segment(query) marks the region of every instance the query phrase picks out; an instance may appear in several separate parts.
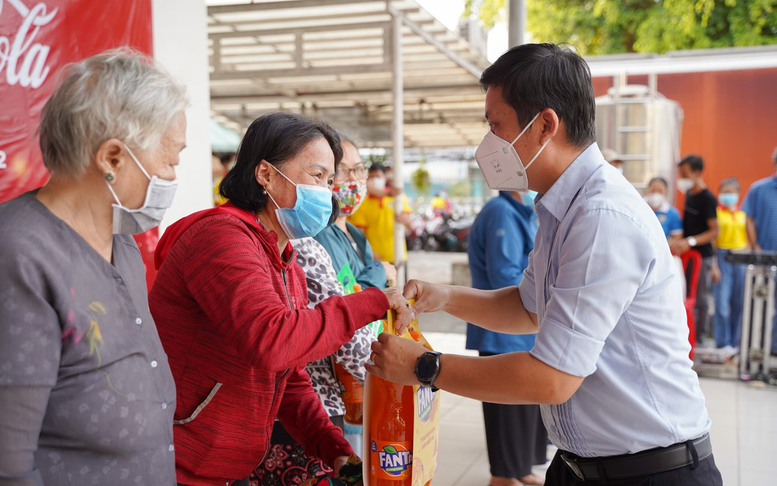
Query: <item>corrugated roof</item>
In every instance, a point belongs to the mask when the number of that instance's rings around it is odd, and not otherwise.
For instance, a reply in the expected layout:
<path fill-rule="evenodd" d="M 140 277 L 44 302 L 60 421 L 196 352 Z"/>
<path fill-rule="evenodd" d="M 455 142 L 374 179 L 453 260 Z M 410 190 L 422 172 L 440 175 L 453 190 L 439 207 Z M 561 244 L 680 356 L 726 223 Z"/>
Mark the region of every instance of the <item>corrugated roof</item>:
<path fill-rule="evenodd" d="M 246 2 L 208 0 L 211 101 L 213 115 L 222 122 L 243 128 L 261 114 L 272 111 L 293 111 L 326 120 L 368 145 L 386 147 L 391 146 L 392 92 L 392 14 L 403 17 L 402 37 L 404 80 L 404 138 L 406 147 L 445 147 L 478 145 L 487 129 L 483 114 L 484 95 L 478 84 L 479 75 L 489 64 L 485 57 L 458 35 L 448 30 L 413 0 L 380 1 L 376 0 L 298 0 Z"/>

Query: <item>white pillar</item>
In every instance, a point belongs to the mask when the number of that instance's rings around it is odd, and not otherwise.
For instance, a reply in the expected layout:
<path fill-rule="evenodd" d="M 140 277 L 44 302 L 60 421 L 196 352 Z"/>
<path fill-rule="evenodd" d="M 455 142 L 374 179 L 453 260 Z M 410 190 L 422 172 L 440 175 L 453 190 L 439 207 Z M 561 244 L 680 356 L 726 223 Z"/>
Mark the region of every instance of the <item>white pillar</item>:
<path fill-rule="evenodd" d="M 173 205 L 167 212 L 160 230 L 184 216 L 201 209 L 212 207 L 211 152 L 209 126 L 210 108 L 208 51 L 207 44 L 207 8 L 204 0 L 152 0 L 154 57 L 170 74 L 186 86 L 191 105 L 187 112 L 187 148 L 181 153 L 181 162 L 176 171 L 179 184 Z"/>
<path fill-rule="evenodd" d="M 393 145 L 393 160 L 394 186 L 403 189 L 404 185 L 403 162 L 403 154 L 404 150 L 403 139 L 404 100 L 403 91 L 403 63 L 402 40 L 402 14 L 394 10 L 392 22 L 392 49 L 393 71 L 392 87 L 393 107 L 392 135 Z M 405 234 L 404 227 L 397 222 L 395 226 L 395 243 L 394 247 L 395 265 L 400 266 L 403 261 L 405 242 Z M 395 199 L 395 214 L 400 215 L 404 208 L 403 200 L 404 192 Z"/>
<path fill-rule="evenodd" d="M 508 49 L 525 43 L 526 27 L 526 20 L 527 16 L 526 9 L 526 0 L 508 0 Z"/>

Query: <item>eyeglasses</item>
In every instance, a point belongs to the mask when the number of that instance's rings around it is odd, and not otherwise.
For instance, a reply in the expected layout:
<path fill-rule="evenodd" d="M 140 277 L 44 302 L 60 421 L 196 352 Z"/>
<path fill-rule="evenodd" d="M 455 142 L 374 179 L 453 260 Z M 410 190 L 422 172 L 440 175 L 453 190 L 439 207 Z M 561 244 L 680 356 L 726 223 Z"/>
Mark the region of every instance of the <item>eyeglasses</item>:
<path fill-rule="evenodd" d="M 348 168 L 339 168 L 334 176 L 338 180 L 344 180 L 348 179 L 352 174 L 358 179 L 363 179 L 367 174 L 368 170 L 363 164 L 354 168 L 346 169 Z"/>

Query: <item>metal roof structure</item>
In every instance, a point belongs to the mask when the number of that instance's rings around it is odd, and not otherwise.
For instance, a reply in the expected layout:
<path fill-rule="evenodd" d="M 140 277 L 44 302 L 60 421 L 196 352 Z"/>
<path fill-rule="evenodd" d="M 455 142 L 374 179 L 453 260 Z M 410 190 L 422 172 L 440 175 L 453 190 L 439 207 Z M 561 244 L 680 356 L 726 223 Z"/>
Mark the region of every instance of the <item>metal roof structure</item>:
<path fill-rule="evenodd" d="M 478 84 L 479 75 L 489 64 L 484 55 L 457 34 L 450 31 L 413 0 L 288 0 L 274 1 L 208 0 L 211 107 L 214 118 L 234 128 L 243 129 L 261 114 L 273 111 L 292 111 L 327 121 L 368 147 L 392 147 L 392 118 L 397 107 L 403 108 L 403 125 L 399 131 L 407 147 L 457 147 L 478 145 L 487 129 L 484 118 L 484 95 Z M 395 74 L 400 71 L 403 91 L 398 97 Z M 395 35 L 401 28 L 401 43 L 394 42 Z"/>

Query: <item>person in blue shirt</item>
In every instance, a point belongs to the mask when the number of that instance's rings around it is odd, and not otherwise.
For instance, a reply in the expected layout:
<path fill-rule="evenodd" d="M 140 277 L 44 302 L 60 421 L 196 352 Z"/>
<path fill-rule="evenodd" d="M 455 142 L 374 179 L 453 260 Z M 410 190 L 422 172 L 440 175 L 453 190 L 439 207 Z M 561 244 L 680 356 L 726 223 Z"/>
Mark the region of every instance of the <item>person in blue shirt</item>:
<path fill-rule="evenodd" d="M 683 226 L 681 217 L 679 211 L 670 204 L 667 198 L 668 192 L 668 182 L 662 177 L 654 177 L 649 181 L 646 195 L 644 199 L 654 212 L 659 220 L 663 229 L 667 239 L 673 236 L 682 237 L 683 231 Z"/>
<path fill-rule="evenodd" d="M 490 290 L 520 285 L 524 271 L 528 265 L 529 255 L 534 247 L 534 240 L 537 230 L 537 221 L 531 198 L 525 193 L 500 191 L 499 196 L 490 200 L 482 209 L 473 223 L 469 237 L 468 252 L 473 287 L 477 289 Z M 492 476 L 490 486 L 540 485 L 543 480 L 532 473 L 532 465 L 546 463 L 547 433 L 543 424 L 538 405 L 511 405 L 483 402 L 483 408 L 488 454 Z M 490 356 L 513 352 L 529 352 L 534 346 L 535 334 L 513 335 L 490 331 L 472 324 L 467 324 L 466 348 L 479 351 L 480 356 Z"/>
<path fill-rule="evenodd" d="M 539 404 L 550 441 L 559 448 L 546 473 L 546 486 L 620 485 L 684 486 L 693 485 L 718 486 L 723 482 L 715 463 L 709 434 L 711 423 L 697 375 L 692 368 L 687 321 L 679 277 L 661 225 L 635 188 L 604 159 L 595 141 L 595 100 L 589 66 L 573 49 L 550 44 L 523 44 L 510 49 L 483 72 L 480 81 L 486 90 L 485 111 L 490 130 L 476 152 L 476 159 L 490 187 L 502 190 L 535 189 L 540 195 L 534 200 L 540 228 L 521 285 L 491 291 L 410 280 L 403 291 L 407 299 L 416 299 L 410 313 L 442 311 L 495 332 L 538 335 L 529 353 L 509 353 L 486 357 L 436 354 L 414 342 L 385 334 L 372 344 L 372 363 L 366 367 L 380 378 L 407 385 L 420 383 L 477 400 L 510 404 Z"/>
<path fill-rule="evenodd" d="M 396 270 L 389 262 L 376 262 L 372 248 L 364 233 L 348 222 L 347 217 L 354 213 L 366 198 L 367 192 L 366 183 L 368 171 L 362 160 L 354 141 L 342 137 L 343 157 L 335 175 L 334 185 L 332 192 L 339 205 L 339 213 L 334 223 L 320 232 L 315 238 L 327 251 L 340 280 L 346 290 L 352 289 L 354 284 L 358 284 L 365 288 L 372 287 L 383 289 L 396 284 Z M 348 281 L 349 277 L 356 281 Z"/>
<path fill-rule="evenodd" d="M 764 251 L 777 251 L 777 147 L 772 156 L 775 173 L 771 176 L 755 182 L 750 188 L 742 208 L 747 215 L 747 233 L 750 246 L 757 252 Z M 777 311 L 774 318 L 772 337 L 772 354 L 777 354 Z M 777 289 L 774 298 L 777 305 Z"/>

